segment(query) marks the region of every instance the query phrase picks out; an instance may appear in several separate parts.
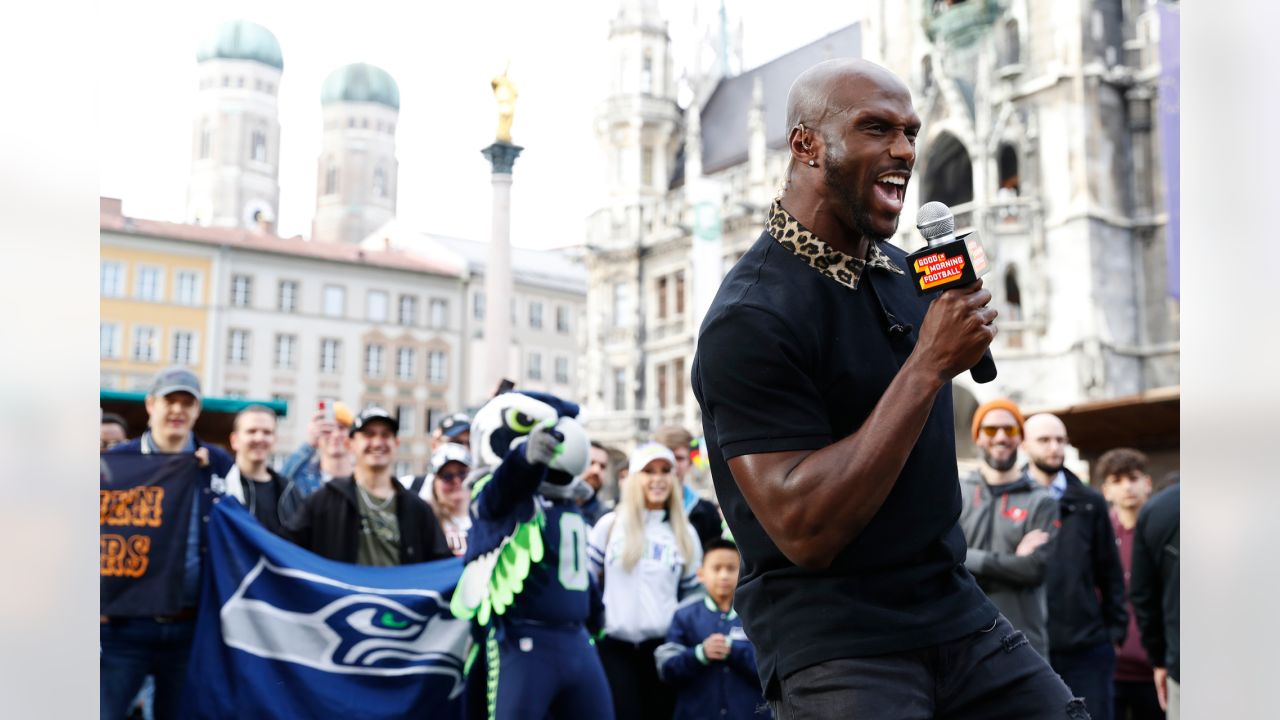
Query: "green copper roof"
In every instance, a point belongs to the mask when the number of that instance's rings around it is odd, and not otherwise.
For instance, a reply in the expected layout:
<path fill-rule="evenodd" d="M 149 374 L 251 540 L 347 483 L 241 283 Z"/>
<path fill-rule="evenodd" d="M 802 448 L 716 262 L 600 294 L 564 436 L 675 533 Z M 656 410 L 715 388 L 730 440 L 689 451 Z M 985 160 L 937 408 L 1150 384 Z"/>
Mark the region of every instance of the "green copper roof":
<path fill-rule="evenodd" d="M 283 61 L 280 46 L 274 35 L 264 27 L 248 21 L 237 20 L 223 23 L 214 35 L 201 45 L 197 52 L 197 61 L 202 62 L 213 59 L 234 59 L 253 60 L 283 70 Z"/>
<path fill-rule="evenodd" d="M 338 68 L 329 75 L 322 86 L 321 101 L 322 105 L 346 102 L 369 102 L 383 104 L 398 111 L 400 106 L 400 97 L 397 83 L 386 71 L 374 66 L 362 63 L 355 63 Z"/>

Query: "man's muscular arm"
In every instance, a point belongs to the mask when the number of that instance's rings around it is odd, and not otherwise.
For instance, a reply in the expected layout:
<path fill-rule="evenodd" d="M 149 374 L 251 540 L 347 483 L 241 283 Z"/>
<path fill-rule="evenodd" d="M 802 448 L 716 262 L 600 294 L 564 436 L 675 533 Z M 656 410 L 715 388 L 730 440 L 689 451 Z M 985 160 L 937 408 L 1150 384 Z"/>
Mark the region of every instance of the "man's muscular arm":
<path fill-rule="evenodd" d="M 937 392 L 948 384 L 951 378 L 975 365 L 994 337 L 996 310 L 985 307 L 992 297 L 979 281 L 968 287 L 947 291 L 932 303 L 922 324 L 917 345 L 859 431 L 820 450 L 748 454 L 730 459 L 727 463 L 750 508 L 772 540 L 793 563 L 806 569 L 821 570 L 829 566 L 839 552 L 857 537 L 880 508 L 895 483 L 926 422 Z"/>

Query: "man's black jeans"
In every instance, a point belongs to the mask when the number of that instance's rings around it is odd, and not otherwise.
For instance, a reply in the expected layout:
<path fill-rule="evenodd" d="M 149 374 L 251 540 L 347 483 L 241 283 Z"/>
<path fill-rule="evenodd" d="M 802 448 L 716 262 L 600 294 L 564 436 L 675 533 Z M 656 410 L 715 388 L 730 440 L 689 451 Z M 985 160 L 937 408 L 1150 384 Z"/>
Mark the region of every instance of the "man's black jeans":
<path fill-rule="evenodd" d="M 989 628 L 947 643 L 925 649 L 874 657 L 836 659 L 805 668 L 781 680 L 781 699 L 769 702 L 776 720 L 814 720 L 827 718 L 917 720 L 1048 720 L 1089 720 L 1083 701 L 1073 697 L 1070 690 L 1021 634 L 1000 614 Z"/>

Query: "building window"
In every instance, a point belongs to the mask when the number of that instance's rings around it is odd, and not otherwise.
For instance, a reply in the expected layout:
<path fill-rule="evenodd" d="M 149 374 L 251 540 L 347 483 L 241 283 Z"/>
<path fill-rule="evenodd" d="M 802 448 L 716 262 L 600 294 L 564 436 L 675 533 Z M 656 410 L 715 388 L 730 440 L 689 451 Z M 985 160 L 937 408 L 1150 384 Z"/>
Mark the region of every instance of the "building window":
<path fill-rule="evenodd" d="M 132 349 L 132 359 L 141 362 L 155 362 L 158 357 L 158 333 L 156 328 L 148 326 L 140 326 L 134 328 L 134 341 Z"/>
<path fill-rule="evenodd" d="M 401 404 L 397 406 L 397 418 L 399 426 L 399 436 L 411 436 L 415 433 L 414 423 L 416 412 L 412 405 Z"/>
<path fill-rule="evenodd" d="M 296 364 L 296 356 L 297 336 L 292 334 L 276 334 L 275 341 L 274 366 L 279 369 L 293 369 Z"/>
<path fill-rule="evenodd" d="M 555 382 L 559 384 L 569 384 L 569 361 L 567 357 L 560 356 L 555 359 Z"/>
<path fill-rule="evenodd" d="M 398 312 L 398 323 L 403 326 L 407 326 L 411 327 L 416 325 L 417 303 L 417 297 L 408 295 L 401 295 L 399 299 Z"/>
<path fill-rule="evenodd" d="M 476 292 L 473 296 L 473 318 L 477 321 L 483 321 L 485 317 L 486 297 L 483 292 Z"/>
<path fill-rule="evenodd" d="M 667 407 L 668 369 L 667 364 L 660 364 L 655 367 L 656 383 L 656 399 L 659 410 L 665 410 Z"/>
<path fill-rule="evenodd" d="M 411 462 L 402 460 L 396 462 L 394 468 L 394 474 L 398 477 L 406 476 L 411 474 Z"/>
<path fill-rule="evenodd" d="M 627 406 L 626 399 L 626 372 L 625 368 L 619 367 L 615 367 L 613 371 L 613 406 L 615 411 L 625 411 Z"/>
<path fill-rule="evenodd" d="M 370 344 L 366 346 L 365 367 L 365 372 L 367 376 L 376 377 L 381 377 L 384 372 L 383 360 L 384 352 L 384 347 L 379 344 Z"/>
<path fill-rule="evenodd" d="M 340 369 L 340 358 L 341 344 L 339 340 L 330 338 L 322 338 L 321 343 L 319 368 L 321 372 L 330 374 L 337 373 Z"/>
<path fill-rule="evenodd" d="M 556 328 L 557 332 L 566 334 L 570 332 L 570 327 L 569 308 L 564 305 L 557 305 L 556 310 Z"/>
<path fill-rule="evenodd" d="M 119 324 L 102 322 L 100 325 L 100 358 L 105 359 L 112 359 L 120 357 L 121 349 L 121 329 Z"/>
<path fill-rule="evenodd" d="M 374 192 L 377 197 L 383 198 L 387 197 L 387 180 L 386 173 L 382 167 L 375 168 L 373 179 L 373 184 Z"/>
<path fill-rule="evenodd" d="M 251 143 L 251 160 L 258 162 L 267 162 L 266 134 L 260 130 L 256 130 L 252 132 Z"/>
<path fill-rule="evenodd" d="M 324 184 L 324 195 L 332 195 L 337 193 L 337 170 L 335 166 L 331 164 L 325 169 Z"/>
<path fill-rule="evenodd" d="M 528 362 L 527 375 L 530 380 L 542 380 L 541 358 L 541 354 L 536 352 L 531 352 L 528 356 Z"/>
<path fill-rule="evenodd" d="M 212 131 L 210 125 L 205 125 L 201 128 L 199 138 L 198 159 L 209 159 L 211 152 L 211 139 Z"/>
<path fill-rule="evenodd" d="M 683 315 L 685 311 L 685 276 L 683 271 L 680 271 L 675 274 L 675 315 L 678 317 Z"/>
<path fill-rule="evenodd" d="M 648 187 L 654 185 L 654 150 L 650 147 L 644 147 L 641 152 L 641 179 L 642 185 Z"/>
<path fill-rule="evenodd" d="M 297 281 L 283 280 L 279 282 L 278 291 L 278 307 L 281 312 L 292 313 L 297 311 L 298 284 Z"/>
<path fill-rule="evenodd" d="M 444 329 L 448 327 L 448 300 L 437 298 L 432 298 L 429 302 L 429 327 L 437 329 Z"/>
<path fill-rule="evenodd" d="M 251 303 L 252 287 L 252 277 L 245 275 L 233 275 L 231 286 L 231 304 L 235 307 L 249 307 Z"/>
<path fill-rule="evenodd" d="M 652 94 L 653 90 L 653 59 L 650 51 L 645 51 L 642 62 L 642 66 L 640 80 L 640 91 L 644 94 Z"/>
<path fill-rule="evenodd" d="M 415 375 L 416 355 L 415 350 L 411 348 L 399 348 L 397 351 L 397 377 L 402 380 L 413 380 Z"/>
<path fill-rule="evenodd" d="M 655 290 L 656 302 L 656 320 L 665 320 L 667 313 L 667 300 L 668 280 L 666 276 L 657 278 Z"/>
<path fill-rule="evenodd" d="M 229 331 L 228 350 L 228 363 L 234 365 L 248 365 L 249 357 L 250 331 L 242 329 L 232 329 Z"/>
<path fill-rule="evenodd" d="M 366 311 L 367 319 L 372 322 L 385 322 L 387 319 L 389 303 L 388 294 L 383 291 L 370 291 L 367 296 L 367 302 Z"/>
<path fill-rule="evenodd" d="M 613 285 L 613 315 L 612 319 L 614 327 L 626 327 L 632 324 L 632 309 L 630 287 L 627 282 L 618 282 Z"/>
<path fill-rule="evenodd" d="M 163 285 L 163 272 L 162 268 L 151 266 L 140 266 L 137 273 L 134 294 L 137 299 L 149 301 L 162 301 Z"/>
<path fill-rule="evenodd" d="M 685 362 L 684 358 L 680 358 L 675 361 L 673 374 L 674 394 L 673 405 L 676 407 L 683 407 L 685 403 L 685 390 L 690 384 L 688 379 L 685 374 Z"/>
<path fill-rule="evenodd" d="M 340 286 L 326 285 L 323 290 L 322 309 L 324 315 L 331 317 L 342 317 L 345 313 L 345 288 Z"/>
<path fill-rule="evenodd" d="M 185 365 L 194 365 L 197 352 L 195 332 L 177 329 L 173 334 L 171 359 L 174 364 Z"/>
<path fill-rule="evenodd" d="M 430 384 L 440 385 L 446 383 L 446 354 L 442 351 L 431 351 L 428 357 L 429 361 L 428 366 L 428 380 Z"/>
<path fill-rule="evenodd" d="M 102 261 L 100 266 L 101 292 L 102 297 L 120 297 L 124 295 L 124 285 L 125 269 L 123 263 L 107 261 Z"/>
<path fill-rule="evenodd" d="M 542 303 L 537 301 L 530 301 L 529 306 L 529 327 L 533 329 L 542 329 Z"/>
<path fill-rule="evenodd" d="M 1005 289 L 1008 319 L 1015 323 L 1022 321 L 1023 315 L 1021 296 L 1016 267 L 1011 265 L 1006 269 L 1005 280 Z M 1015 330 L 1007 334 L 1006 342 L 1009 348 L 1021 348 L 1024 344 L 1021 330 Z"/>
<path fill-rule="evenodd" d="M 200 301 L 201 274 L 195 271 L 178 271 L 176 275 L 175 302 L 184 305 L 197 305 Z"/>

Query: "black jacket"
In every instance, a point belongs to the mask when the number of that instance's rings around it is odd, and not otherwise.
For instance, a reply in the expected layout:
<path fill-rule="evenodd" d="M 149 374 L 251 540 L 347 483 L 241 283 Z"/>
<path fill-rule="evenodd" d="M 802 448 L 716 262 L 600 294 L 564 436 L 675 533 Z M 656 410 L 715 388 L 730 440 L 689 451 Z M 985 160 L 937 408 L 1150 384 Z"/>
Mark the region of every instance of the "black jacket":
<path fill-rule="evenodd" d="M 1049 628 L 1049 647 L 1051 653 L 1082 650 L 1104 643 L 1120 644 L 1127 632 L 1128 616 L 1126 608 L 1123 572 L 1106 501 L 1099 492 L 1084 485 L 1076 475 L 1064 468 L 1068 486 L 1059 502 L 1060 527 L 1055 540 L 1057 546 L 1049 561 L 1046 582 Z"/>
<path fill-rule="evenodd" d="M 1135 529 L 1130 588 L 1131 598 L 1142 642 L 1153 666 L 1165 666 L 1173 680 L 1180 681 L 1179 627 L 1180 619 L 1180 581 L 1179 577 L 1180 527 L 1180 492 L 1177 484 L 1155 495 L 1142 509 Z"/>
<path fill-rule="evenodd" d="M 357 562 L 361 519 L 354 479 L 348 477 L 334 479 L 309 496 L 288 531 L 288 536 L 298 545 L 330 559 L 351 563 Z M 400 532 L 400 564 L 418 563 L 453 557 L 437 519 L 428 505 L 420 498 L 408 492 L 400 482 L 393 480 L 391 484 L 396 494 L 396 515 Z"/>

